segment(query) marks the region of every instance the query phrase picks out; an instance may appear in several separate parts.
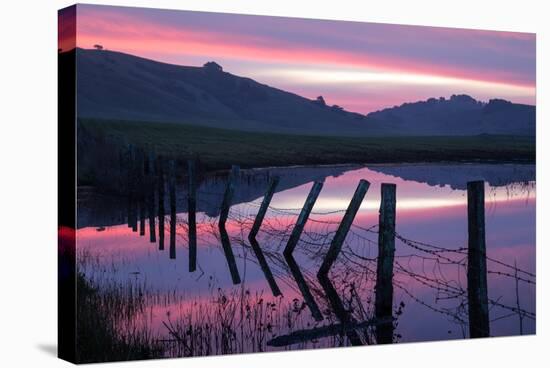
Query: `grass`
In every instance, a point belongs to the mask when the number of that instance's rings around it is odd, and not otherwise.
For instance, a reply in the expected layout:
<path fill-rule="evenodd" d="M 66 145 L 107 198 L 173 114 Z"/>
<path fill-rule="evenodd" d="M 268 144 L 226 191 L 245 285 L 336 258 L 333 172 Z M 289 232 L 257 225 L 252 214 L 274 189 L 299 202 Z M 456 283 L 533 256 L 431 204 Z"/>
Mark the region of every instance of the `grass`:
<path fill-rule="evenodd" d="M 317 326 L 330 325 L 339 322 L 329 310 L 325 310 L 325 322 L 320 324 L 310 321 L 305 303 L 296 299 L 291 301 L 278 298 L 265 297 L 260 293 L 252 293 L 247 289 L 237 288 L 226 291 L 212 289 L 207 300 L 194 300 L 189 307 L 178 307 L 177 303 L 186 301 L 174 291 L 159 295 L 154 291 L 142 289 L 136 295 L 136 287 L 130 283 L 116 285 L 113 281 L 90 287 L 92 282 L 80 275 L 78 279 L 78 336 L 77 363 L 86 363 L 176 357 L 205 356 L 269 351 L 344 346 L 350 345 L 347 339 L 339 334 L 300 341 L 288 346 L 270 347 L 268 341 L 280 335 L 285 335 L 296 330 L 307 330 Z M 173 314 L 169 312 L 162 317 L 163 335 L 154 335 L 150 325 L 140 326 L 131 321 L 148 319 L 152 304 L 171 307 Z"/>
<path fill-rule="evenodd" d="M 104 264 L 100 254 L 81 250 L 78 258 L 79 273 L 77 291 L 78 296 L 77 363 L 83 363 L 175 357 L 202 356 L 282 350 L 321 348 L 349 345 L 348 337 L 336 334 L 330 336 L 306 338 L 287 346 L 271 346 L 267 343 L 272 339 L 289 333 L 340 323 L 330 308 L 322 308 L 324 322 L 314 322 L 303 300 L 271 296 L 260 291 L 252 292 L 243 285 L 223 289 L 217 288 L 214 279 L 203 295 L 193 297 L 181 290 L 161 290 L 148 287 L 146 283 L 132 278 L 122 281 L 110 274 L 117 265 L 111 260 Z M 361 320 L 371 318 L 373 311 L 369 301 L 364 307 L 358 296 L 344 291 L 344 303 L 348 309 L 362 305 L 354 313 Z M 154 308 L 166 313 L 156 315 L 162 325 L 153 322 Z M 370 338 L 365 341 L 372 341 L 373 331 L 365 329 L 361 332 Z"/>
<path fill-rule="evenodd" d="M 103 287 L 101 290 L 90 281 L 85 279 L 80 273 L 77 278 L 77 351 L 76 362 L 81 363 L 86 363 L 159 358 L 164 356 L 163 348 L 145 327 L 135 326 L 134 316 L 144 312 L 145 305 L 142 293 L 131 285 L 113 286 Z"/>
<path fill-rule="evenodd" d="M 239 165 L 244 168 L 275 166 L 362 163 L 408 162 L 479 161 L 514 162 L 518 161 L 535 162 L 535 141 L 533 137 L 484 135 L 463 137 L 355 137 L 305 136 L 248 132 L 180 124 L 79 119 L 79 128 L 91 136 L 105 141 L 131 143 L 139 147 L 153 149 L 156 153 L 183 159 L 196 156 L 205 170 L 225 169 L 233 165 Z"/>

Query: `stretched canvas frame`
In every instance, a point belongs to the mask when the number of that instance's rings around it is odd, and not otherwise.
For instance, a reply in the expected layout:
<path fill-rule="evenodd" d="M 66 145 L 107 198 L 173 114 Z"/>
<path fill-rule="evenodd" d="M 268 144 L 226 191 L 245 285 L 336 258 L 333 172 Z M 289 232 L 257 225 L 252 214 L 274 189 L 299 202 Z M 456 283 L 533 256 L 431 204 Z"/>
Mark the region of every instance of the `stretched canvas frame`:
<path fill-rule="evenodd" d="M 89 5 L 82 4 L 59 10 L 58 83 L 58 194 L 59 202 L 58 325 L 60 358 L 77 363 L 306 349 L 529 334 L 536 333 L 535 272 L 535 34 L 519 33 Z"/>

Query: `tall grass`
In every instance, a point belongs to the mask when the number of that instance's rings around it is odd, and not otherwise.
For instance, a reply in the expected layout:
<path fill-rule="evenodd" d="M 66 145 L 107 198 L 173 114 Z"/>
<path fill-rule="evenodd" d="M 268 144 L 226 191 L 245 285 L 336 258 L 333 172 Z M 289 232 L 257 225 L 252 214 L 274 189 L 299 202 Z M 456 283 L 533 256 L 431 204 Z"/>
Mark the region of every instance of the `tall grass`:
<path fill-rule="evenodd" d="M 147 326 L 138 325 L 134 317 L 139 314 L 144 312 L 145 304 L 142 290 L 131 285 L 102 285 L 101 290 L 82 274 L 78 274 L 77 279 L 77 349 L 76 362 L 83 363 L 157 358 L 163 356 L 163 350 Z"/>
<path fill-rule="evenodd" d="M 349 345 L 346 336 L 337 335 L 302 342 L 282 348 L 269 346 L 267 342 L 275 337 L 297 331 L 338 322 L 330 311 L 325 309 L 325 320 L 319 323 L 312 319 L 305 303 L 298 299 L 289 300 L 282 297 L 264 297 L 263 293 L 249 291 L 243 287 L 226 290 L 211 288 L 209 297 L 197 297 L 192 301 L 175 291 L 160 293 L 145 288 L 134 282 L 118 283 L 112 280 L 86 279 L 81 273 L 78 277 L 78 362 L 82 363 L 167 357 L 180 357 L 259 352 L 284 349 L 289 350 L 341 346 Z M 157 316 L 162 322 L 159 327 L 152 324 L 154 306 L 165 307 L 166 315 Z"/>
<path fill-rule="evenodd" d="M 311 318 L 305 304 L 297 299 L 288 302 L 282 298 L 265 298 L 261 293 L 252 293 L 247 290 L 234 289 L 230 294 L 219 289 L 215 293 L 214 298 L 210 303 L 200 302 L 194 303 L 193 307 L 180 310 L 174 319 L 169 314 L 164 324 L 170 335 L 170 339 L 166 339 L 167 355 L 172 356 L 198 356 L 240 353 L 260 352 L 281 349 L 271 347 L 266 343 L 273 338 L 297 330 L 313 328 L 316 324 Z M 322 340 L 312 340 L 286 347 L 285 349 L 303 349 L 347 345 L 346 338 L 340 335 Z"/>

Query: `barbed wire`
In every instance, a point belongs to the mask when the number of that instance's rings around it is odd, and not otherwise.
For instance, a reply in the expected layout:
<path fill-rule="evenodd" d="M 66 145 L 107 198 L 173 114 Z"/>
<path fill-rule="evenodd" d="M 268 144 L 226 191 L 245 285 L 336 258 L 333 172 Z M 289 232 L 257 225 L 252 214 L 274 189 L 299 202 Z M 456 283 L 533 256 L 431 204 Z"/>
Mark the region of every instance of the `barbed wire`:
<path fill-rule="evenodd" d="M 400 290 L 411 300 L 433 311 L 446 316 L 464 329 L 468 319 L 467 306 L 467 291 L 461 284 L 467 273 L 468 247 L 447 247 L 407 238 L 402 234 L 395 232 L 395 240 L 413 252 L 396 254 L 394 261 L 394 286 Z M 378 224 L 367 226 L 353 223 L 346 239 L 333 275 L 343 286 L 368 284 L 373 291 L 376 280 L 376 268 L 377 256 L 369 256 L 372 248 L 377 252 L 378 240 L 371 237 L 378 235 Z M 269 205 L 267 209 L 268 213 L 260 229 L 262 249 L 272 268 L 275 277 L 297 292 L 300 291 L 289 277 L 290 270 L 281 252 L 289 238 L 301 208 L 283 208 Z M 312 211 L 296 250 L 313 264 L 302 269 L 304 277 L 315 295 L 323 301 L 324 295 L 323 290 L 317 285 L 314 269 L 324 257 L 340 221 L 325 217 L 343 213 L 347 210 Z M 237 234 L 230 237 L 232 243 L 240 246 L 247 251 L 251 249 L 245 236 L 249 233 L 261 203 L 256 200 L 236 205 L 231 208 L 228 218 Z M 514 270 L 515 274 L 498 269 L 488 268 L 487 273 L 494 276 L 503 277 L 531 285 L 536 285 L 536 274 L 486 255 L 487 261 L 504 268 Z M 491 319 L 495 321 L 516 316 L 535 320 L 536 314 L 525 309 L 503 303 L 499 299 L 489 298 L 490 306 L 511 312 Z M 217 215 L 211 216 L 202 213 L 197 220 L 197 228 L 212 236 L 213 241 L 208 245 L 217 246 L 220 241 L 217 225 Z M 196 200 L 207 208 L 218 208 L 219 204 L 202 196 L 222 198 L 223 193 L 199 191 Z M 426 301 L 409 290 L 415 283 L 433 292 L 433 302 Z M 358 294 L 347 301 L 348 306 L 356 305 L 354 309 L 363 315 L 372 309 L 364 308 Z M 182 218 L 178 218 L 179 231 L 177 235 L 186 241 L 187 223 Z M 444 301 L 448 304 L 454 300 L 453 306 L 445 307 L 437 304 Z M 456 278 L 446 277 L 453 266 Z M 247 261 L 257 262 L 254 257 L 247 257 Z M 420 266 L 412 265 L 419 260 Z M 237 257 L 244 257 L 238 253 Z"/>

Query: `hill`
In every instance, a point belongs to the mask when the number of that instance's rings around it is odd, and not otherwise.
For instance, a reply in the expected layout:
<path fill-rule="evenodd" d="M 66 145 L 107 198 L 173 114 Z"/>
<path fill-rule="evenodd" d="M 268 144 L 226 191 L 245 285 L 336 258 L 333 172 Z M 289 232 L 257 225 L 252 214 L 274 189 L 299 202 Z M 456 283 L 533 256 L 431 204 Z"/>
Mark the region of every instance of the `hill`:
<path fill-rule="evenodd" d="M 167 64 L 116 52 L 78 49 L 77 63 L 78 75 L 78 117 L 91 118 L 172 122 L 231 129 L 254 131 L 304 134 L 313 133 L 326 135 L 333 134 L 353 135 L 364 130 L 364 116 L 319 104 L 306 98 L 259 83 L 249 78 L 239 77 L 223 71 L 216 63 L 208 63 L 203 67 L 180 66 Z"/>
<path fill-rule="evenodd" d="M 449 99 L 441 98 L 405 104 L 364 115 L 347 111 L 337 106 L 327 106 L 323 99 L 313 100 L 257 82 L 249 78 L 237 76 L 227 72 L 215 62 L 208 62 L 202 67 L 172 65 L 113 51 L 77 49 L 77 98 L 78 115 L 82 118 L 166 122 L 268 133 L 277 133 L 307 135 L 370 136 L 447 136 L 487 134 L 535 136 L 535 107 L 494 99 L 486 103 L 478 101 L 467 95 L 453 95 Z"/>
<path fill-rule="evenodd" d="M 423 101 L 412 103 L 405 103 L 400 106 L 386 109 L 368 114 L 367 116 L 369 127 L 375 133 L 386 135 L 461 135 L 498 134 L 535 136 L 536 111 L 534 106 L 513 103 L 499 99 L 493 99 L 486 103 L 478 101 L 467 95 L 453 95 L 449 99 L 441 98 L 437 99 L 433 98 Z"/>

